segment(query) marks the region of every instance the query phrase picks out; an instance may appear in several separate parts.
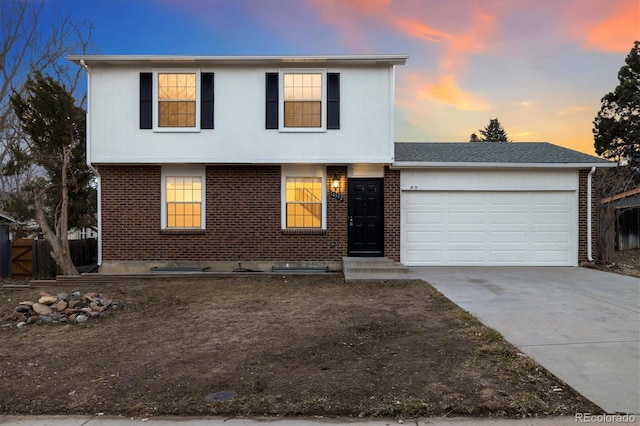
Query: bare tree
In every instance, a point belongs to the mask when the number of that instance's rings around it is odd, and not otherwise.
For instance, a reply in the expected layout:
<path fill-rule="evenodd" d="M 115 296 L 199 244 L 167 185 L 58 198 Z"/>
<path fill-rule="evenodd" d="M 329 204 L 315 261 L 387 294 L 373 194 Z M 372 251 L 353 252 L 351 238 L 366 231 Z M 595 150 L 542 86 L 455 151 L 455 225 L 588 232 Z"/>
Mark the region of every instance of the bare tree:
<path fill-rule="evenodd" d="M 75 93 L 82 75 L 80 69 L 73 66 L 63 58 L 70 53 L 85 53 L 91 41 L 91 25 L 85 21 L 79 24 L 74 23 L 69 13 L 63 13 L 58 9 L 49 22 L 43 12 L 46 0 L 2 0 L 0 11 L 0 170 L 0 195 L 4 199 L 7 193 L 15 194 L 21 192 L 23 183 L 34 177 L 39 171 L 34 167 L 21 168 L 16 165 L 22 162 L 14 157 L 20 153 L 25 142 L 25 137 L 11 108 L 9 98 L 12 93 L 22 93 L 27 77 L 33 72 L 45 72 L 64 84 L 71 91 Z M 84 105 L 86 93 L 79 97 Z"/>

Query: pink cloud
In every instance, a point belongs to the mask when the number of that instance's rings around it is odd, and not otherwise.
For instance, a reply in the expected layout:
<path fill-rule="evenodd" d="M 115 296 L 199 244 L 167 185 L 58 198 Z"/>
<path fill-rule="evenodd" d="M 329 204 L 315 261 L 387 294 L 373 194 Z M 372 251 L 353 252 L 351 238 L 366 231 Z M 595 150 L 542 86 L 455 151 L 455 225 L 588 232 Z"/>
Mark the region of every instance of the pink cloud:
<path fill-rule="evenodd" d="M 400 17 L 392 17 L 390 19 L 398 32 L 404 35 L 425 40 L 431 42 L 435 42 L 437 43 L 449 40 L 451 39 L 451 34 L 438 30 L 422 22 L 412 18 Z"/>
<path fill-rule="evenodd" d="M 319 11 L 322 21 L 337 28 L 340 32 L 342 36 L 343 42 L 353 49 L 360 51 L 366 51 L 371 49 L 370 42 L 368 36 L 369 28 L 377 26 L 375 25 L 371 26 L 370 20 L 379 21 L 381 17 L 386 16 L 392 0 L 345 0 L 337 1 L 315 0 L 307 0 L 307 4 Z"/>
<path fill-rule="evenodd" d="M 459 87 L 456 81 L 456 76 L 452 74 L 440 76 L 435 83 L 429 78 L 419 74 L 412 74 L 408 76 L 408 85 L 411 89 L 405 87 L 400 92 L 418 97 L 420 99 L 430 99 L 440 103 L 448 104 L 459 110 L 466 111 L 484 111 L 489 109 L 489 105 L 476 95 L 465 91 Z"/>
<path fill-rule="evenodd" d="M 609 52 L 625 52 L 631 49 L 633 41 L 640 39 L 640 2 L 636 0 L 622 1 L 607 3 L 616 11 L 600 22 L 587 29 L 587 35 L 585 43 L 585 48 L 589 50 L 593 50 Z M 612 7 L 618 4 L 617 8 Z"/>

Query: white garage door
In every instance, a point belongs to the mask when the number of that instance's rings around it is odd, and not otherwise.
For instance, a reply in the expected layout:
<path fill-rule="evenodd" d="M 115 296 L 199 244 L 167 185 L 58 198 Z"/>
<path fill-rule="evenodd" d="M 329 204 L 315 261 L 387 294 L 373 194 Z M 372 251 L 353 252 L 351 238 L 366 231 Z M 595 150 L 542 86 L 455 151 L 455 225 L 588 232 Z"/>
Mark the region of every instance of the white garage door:
<path fill-rule="evenodd" d="M 484 191 L 402 191 L 401 260 L 405 265 L 416 266 L 447 265 L 526 265 L 577 266 L 577 232 L 576 191 Z"/>

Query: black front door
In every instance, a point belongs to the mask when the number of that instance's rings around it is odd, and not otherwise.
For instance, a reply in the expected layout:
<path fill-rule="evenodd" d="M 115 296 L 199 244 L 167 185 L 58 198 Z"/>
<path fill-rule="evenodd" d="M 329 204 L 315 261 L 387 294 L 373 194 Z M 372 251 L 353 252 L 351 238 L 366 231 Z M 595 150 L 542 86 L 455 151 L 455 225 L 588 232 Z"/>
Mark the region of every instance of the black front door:
<path fill-rule="evenodd" d="M 383 178 L 349 178 L 348 183 L 348 252 L 349 256 L 384 256 L 383 228 Z"/>

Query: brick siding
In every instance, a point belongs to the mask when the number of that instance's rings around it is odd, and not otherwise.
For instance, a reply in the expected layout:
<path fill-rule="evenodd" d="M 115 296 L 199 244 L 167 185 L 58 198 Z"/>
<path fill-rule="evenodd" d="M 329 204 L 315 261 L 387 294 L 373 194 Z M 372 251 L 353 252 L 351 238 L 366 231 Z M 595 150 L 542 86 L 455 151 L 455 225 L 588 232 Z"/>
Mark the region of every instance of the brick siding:
<path fill-rule="evenodd" d="M 347 168 L 343 166 L 327 166 L 327 192 L 331 191 L 331 181 L 335 175 L 340 179 L 340 186 L 337 192 L 345 197 L 343 201 L 327 196 L 327 227 L 324 233 L 307 235 L 289 234 L 281 230 L 281 172 L 279 166 L 207 166 L 206 171 L 206 230 L 199 234 L 162 234 L 160 229 L 161 166 L 111 166 L 100 166 L 102 193 L 102 253 L 104 261 L 264 261 L 339 262 L 347 253 L 347 221 L 348 213 Z M 400 261 L 400 171 L 386 168 L 384 182 L 384 255 L 396 261 Z M 587 262 L 587 178 L 589 169 L 579 171 L 578 211 L 579 215 L 578 263 Z M 592 220 L 592 254 L 597 254 L 596 221 Z M 592 186 L 592 219 L 596 211 L 596 182 Z"/>
<path fill-rule="evenodd" d="M 578 234 L 579 232 L 578 255 L 578 264 L 588 262 L 588 254 L 587 237 L 588 233 L 587 222 L 588 213 L 587 206 L 588 179 L 589 169 L 584 169 L 579 171 L 579 185 L 578 194 L 579 214 L 578 212 L 579 219 Z M 592 206 L 591 210 L 592 224 L 592 255 L 595 260 L 597 251 L 597 232 L 596 228 L 597 226 L 596 213 L 597 201 L 596 180 L 598 175 L 597 171 L 592 177 Z"/>
<path fill-rule="evenodd" d="M 160 213 L 161 193 L 161 166 L 99 166 L 102 190 L 102 253 L 104 261 L 235 261 L 239 260 L 262 261 L 339 261 L 347 252 L 347 220 L 346 167 L 327 167 L 327 191 L 331 191 L 331 181 L 334 175 L 340 177 L 341 185 L 339 191 L 344 197 L 344 202 L 327 196 L 327 225 L 325 233 L 317 235 L 300 235 L 283 233 L 281 227 L 281 170 L 279 166 L 206 166 L 206 231 L 198 234 L 162 234 Z"/>
<path fill-rule="evenodd" d="M 384 192 L 385 196 L 384 203 L 384 253 L 387 258 L 400 262 L 400 204 L 400 170 L 392 170 L 388 167 L 385 167 Z"/>

